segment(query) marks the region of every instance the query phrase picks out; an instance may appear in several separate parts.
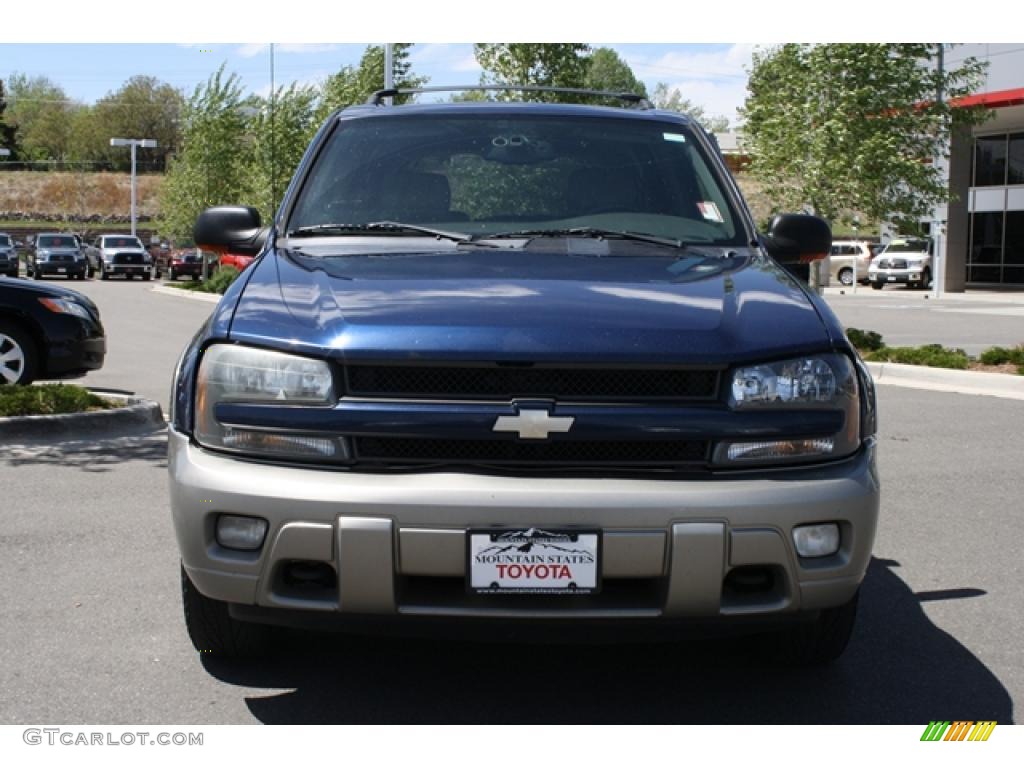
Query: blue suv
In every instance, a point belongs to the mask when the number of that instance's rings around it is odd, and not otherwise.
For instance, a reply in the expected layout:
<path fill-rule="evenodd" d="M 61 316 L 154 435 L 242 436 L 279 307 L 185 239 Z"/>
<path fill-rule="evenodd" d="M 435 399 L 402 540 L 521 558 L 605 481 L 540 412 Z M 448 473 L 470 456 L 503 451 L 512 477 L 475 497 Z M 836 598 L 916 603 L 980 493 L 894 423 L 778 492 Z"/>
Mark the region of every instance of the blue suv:
<path fill-rule="evenodd" d="M 172 509 L 181 556 L 185 619 L 196 650 L 229 656 L 262 652 L 274 641 L 269 625 L 417 627 L 445 623 L 471 629 L 558 631 L 609 625 L 628 635 L 649 628 L 684 633 L 700 627 L 755 632 L 786 660 L 816 664 L 836 658 L 848 643 L 875 533 L 879 505 L 873 382 L 832 312 L 793 272 L 829 253 L 830 228 L 816 217 L 784 214 L 760 235 L 710 135 L 691 119 L 622 94 L 623 106 L 497 101 L 386 106 L 390 91 L 330 116 L 312 142 L 269 228 L 252 208 L 222 207 L 205 210 L 195 225 L 195 241 L 204 248 L 256 256 L 185 350 L 175 373 L 169 451 Z"/>

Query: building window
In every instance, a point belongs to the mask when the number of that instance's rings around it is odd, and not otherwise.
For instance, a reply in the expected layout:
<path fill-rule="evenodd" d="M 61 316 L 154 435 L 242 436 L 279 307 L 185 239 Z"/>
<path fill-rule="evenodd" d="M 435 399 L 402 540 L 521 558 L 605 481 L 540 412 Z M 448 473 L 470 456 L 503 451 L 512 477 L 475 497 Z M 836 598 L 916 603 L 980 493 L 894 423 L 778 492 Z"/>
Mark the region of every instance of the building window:
<path fill-rule="evenodd" d="M 1009 147 L 1007 168 L 1008 172 L 1007 185 L 1020 185 L 1024 184 L 1024 133 L 1018 133 L 1009 135 Z"/>
<path fill-rule="evenodd" d="M 1003 254 L 1003 224 L 1004 214 L 1000 212 L 985 212 L 972 214 L 971 248 L 968 257 L 968 282 L 1001 283 Z"/>
<path fill-rule="evenodd" d="M 991 186 L 1001 186 L 1006 184 L 1007 156 L 1007 136 L 1003 134 L 996 136 L 977 137 L 975 141 L 975 154 L 974 187 Z"/>

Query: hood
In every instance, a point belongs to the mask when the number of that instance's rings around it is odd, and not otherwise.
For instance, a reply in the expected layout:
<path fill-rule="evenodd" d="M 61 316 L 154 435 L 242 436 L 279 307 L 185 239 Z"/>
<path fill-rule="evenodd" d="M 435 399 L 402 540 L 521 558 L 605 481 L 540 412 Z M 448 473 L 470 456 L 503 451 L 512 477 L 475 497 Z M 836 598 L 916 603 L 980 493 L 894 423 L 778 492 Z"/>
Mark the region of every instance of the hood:
<path fill-rule="evenodd" d="M 41 297 L 69 299 L 91 307 L 96 306 L 89 298 L 80 292 L 55 284 L 36 281 L 18 280 L 11 280 L 3 282 L 5 289 L 19 291 L 29 295 L 33 294 Z"/>
<path fill-rule="evenodd" d="M 538 248 L 451 248 L 428 252 L 393 252 L 322 258 L 288 250 L 270 251 L 254 268 L 235 310 L 230 338 L 289 348 L 342 359 L 658 363 L 717 365 L 828 349 L 830 336 L 815 306 L 791 276 L 756 251 L 676 251 L 634 243 L 598 244 L 593 241 L 566 241 L 586 244 L 553 248 L 550 240 Z"/>

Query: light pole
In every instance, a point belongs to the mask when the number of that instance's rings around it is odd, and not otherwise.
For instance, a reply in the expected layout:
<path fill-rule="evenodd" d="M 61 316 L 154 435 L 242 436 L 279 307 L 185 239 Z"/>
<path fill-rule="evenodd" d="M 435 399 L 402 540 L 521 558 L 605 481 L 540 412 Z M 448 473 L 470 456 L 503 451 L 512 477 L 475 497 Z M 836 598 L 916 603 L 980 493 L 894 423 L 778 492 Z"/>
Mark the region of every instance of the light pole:
<path fill-rule="evenodd" d="M 110 138 L 110 146 L 130 146 L 131 150 L 131 234 L 134 238 L 136 234 L 136 147 L 150 148 L 154 148 L 158 146 L 157 141 L 153 139 L 140 139 Z"/>

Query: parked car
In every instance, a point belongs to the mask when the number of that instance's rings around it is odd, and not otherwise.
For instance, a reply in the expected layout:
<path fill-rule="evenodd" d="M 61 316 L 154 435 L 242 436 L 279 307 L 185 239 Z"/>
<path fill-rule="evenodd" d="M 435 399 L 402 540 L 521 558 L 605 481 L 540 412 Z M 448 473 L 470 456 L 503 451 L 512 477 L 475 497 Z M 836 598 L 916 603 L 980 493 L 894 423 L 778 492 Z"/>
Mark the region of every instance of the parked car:
<path fill-rule="evenodd" d="M 127 279 L 132 279 L 137 276 L 149 281 L 154 273 L 152 258 L 138 237 L 121 234 L 105 234 L 96 237 L 88 247 L 91 259 L 95 261 L 101 280 L 106 280 L 113 276 L 122 275 Z"/>
<path fill-rule="evenodd" d="M 879 506 L 874 391 L 871 377 L 827 304 L 780 265 L 823 259 L 832 240 L 828 225 L 811 215 L 782 215 L 761 234 L 708 133 L 694 120 L 677 112 L 564 103 L 443 102 L 386 107 L 382 91 L 370 103 L 332 114 L 312 142 L 269 229 L 253 207 L 215 207 L 200 214 L 193 233 L 200 247 L 256 257 L 184 351 L 174 376 L 168 459 L 172 516 L 181 555 L 185 623 L 196 650 L 217 655 L 253 654 L 273 641 L 268 624 L 374 627 L 374 623 L 456 622 L 484 631 L 499 620 L 526 632 L 566 626 L 587 632 L 602 623 L 627 636 L 649 629 L 680 633 L 705 628 L 775 633 L 756 643 L 798 663 L 835 659 L 847 645 L 873 543 Z"/>
<path fill-rule="evenodd" d="M 106 350 L 106 339 L 97 307 L 89 298 L 75 291 L 54 285 L 43 285 L 20 281 L 0 281 L 0 384 L 28 384 L 39 378 L 73 378 L 102 367 Z"/>
<path fill-rule="evenodd" d="M 841 241 L 835 240 L 831 245 L 828 262 L 830 280 L 846 286 L 852 286 L 854 279 L 854 270 L 856 269 L 857 281 L 861 283 L 869 283 L 868 272 L 869 265 L 874 257 L 870 242 L 846 240 Z"/>
<path fill-rule="evenodd" d="M 245 270 L 254 260 L 254 256 L 239 253 L 227 252 L 220 255 L 217 263 L 219 267 L 231 266 L 240 272 Z"/>
<path fill-rule="evenodd" d="M 201 279 L 203 270 L 203 255 L 200 249 L 196 248 L 177 250 L 171 255 L 168 265 L 168 279 L 173 281 L 180 277 L 187 276 L 194 280 Z"/>
<path fill-rule="evenodd" d="M 29 250 L 26 265 L 27 276 L 38 280 L 49 275 L 63 276 L 69 279 L 85 280 L 89 268 L 87 260 L 80 247 L 79 242 L 75 235 L 67 233 L 41 233 L 36 236 Z"/>
<path fill-rule="evenodd" d="M 19 276 L 19 258 L 15 242 L 9 234 L 0 232 L 0 274 L 15 278 Z"/>
<path fill-rule="evenodd" d="M 872 262 L 868 274 L 873 289 L 880 290 L 885 284 L 900 283 L 925 290 L 932 286 L 932 256 L 933 242 L 928 238 L 896 238 L 891 241 Z"/>

